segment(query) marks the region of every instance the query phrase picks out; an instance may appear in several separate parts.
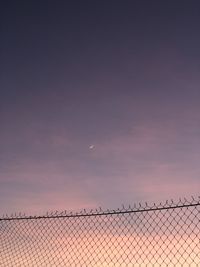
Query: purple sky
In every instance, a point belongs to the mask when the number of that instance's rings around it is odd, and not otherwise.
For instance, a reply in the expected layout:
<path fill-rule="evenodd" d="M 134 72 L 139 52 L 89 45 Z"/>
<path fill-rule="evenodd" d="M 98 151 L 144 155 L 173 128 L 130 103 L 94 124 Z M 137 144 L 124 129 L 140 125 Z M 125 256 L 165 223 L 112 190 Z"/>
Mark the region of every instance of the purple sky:
<path fill-rule="evenodd" d="M 130 204 L 140 201 L 155 201 L 173 198 L 193 196 L 199 195 L 200 181 L 200 50 L 200 36 L 199 32 L 200 18 L 200 5 L 198 1 L 110 1 L 103 1 L 59 1 L 10 1 L 1 7 L 0 26 L 1 38 L 0 47 L 0 214 L 23 211 L 32 213 L 50 210 L 75 209 L 95 207 L 117 207 L 123 203 Z"/>

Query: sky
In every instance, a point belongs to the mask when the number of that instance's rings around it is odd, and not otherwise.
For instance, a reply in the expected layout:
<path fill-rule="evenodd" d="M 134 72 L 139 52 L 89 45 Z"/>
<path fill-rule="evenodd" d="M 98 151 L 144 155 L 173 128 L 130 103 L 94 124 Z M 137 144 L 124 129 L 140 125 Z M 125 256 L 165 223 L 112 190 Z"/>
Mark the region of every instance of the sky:
<path fill-rule="evenodd" d="M 198 196 L 200 185 L 200 104 L 200 36 L 199 32 L 200 18 L 200 1 L 159 1 L 155 0 L 113 1 L 14 1 L 10 0 L 2 4 L 0 14 L 0 202 L 0 215 L 15 212 L 42 213 L 48 210 L 66 210 L 88 209 L 96 207 L 116 208 L 123 204 L 160 201 L 173 198 Z"/>

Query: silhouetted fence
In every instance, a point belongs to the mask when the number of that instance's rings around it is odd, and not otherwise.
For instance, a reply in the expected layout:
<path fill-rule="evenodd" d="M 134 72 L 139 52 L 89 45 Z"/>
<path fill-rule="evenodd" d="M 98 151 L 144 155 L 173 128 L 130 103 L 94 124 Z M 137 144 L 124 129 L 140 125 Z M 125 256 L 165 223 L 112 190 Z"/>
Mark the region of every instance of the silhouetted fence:
<path fill-rule="evenodd" d="M 25 216 L 21 215 L 10 217 L 5 217 L 0 219 L 0 266 L 7 267 L 53 267 L 57 266 L 62 267 L 83 267 L 130 266 L 139 267 L 148 266 L 177 267 L 200 266 L 200 198 L 196 201 L 193 197 L 191 201 L 181 200 L 177 203 L 171 201 L 164 204 L 150 206 L 146 205 L 132 208 L 102 211 L 101 209 L 89 212 L 85 211 L 77 213 L 68 213 L 64 212 L 60 213 L 48 214 L 44 216 Z"/>

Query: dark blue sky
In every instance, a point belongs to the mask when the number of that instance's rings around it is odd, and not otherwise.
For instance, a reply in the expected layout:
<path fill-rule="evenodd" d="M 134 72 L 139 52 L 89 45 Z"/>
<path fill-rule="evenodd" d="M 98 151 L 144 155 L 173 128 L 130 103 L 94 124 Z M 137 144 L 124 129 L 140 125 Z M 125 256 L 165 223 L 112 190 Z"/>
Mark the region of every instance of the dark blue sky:
<path fill-rule="evenodd" d="M 199 193 L 200 177 L 199 157 L 200 153 L 200 99 L 200 36 L 199 32 L 200 22 L 200 1 L 108 1 L 38 1 L 4 1 L 1 8 L 0 25 L 1 40 L 0 45 L 0 178 L 0 213 L 16 211 L 43 211 L 47 209 L 72 209 L 97 206 L 117 206 L 122 203 L 128 203 L 191 195 Z"/>

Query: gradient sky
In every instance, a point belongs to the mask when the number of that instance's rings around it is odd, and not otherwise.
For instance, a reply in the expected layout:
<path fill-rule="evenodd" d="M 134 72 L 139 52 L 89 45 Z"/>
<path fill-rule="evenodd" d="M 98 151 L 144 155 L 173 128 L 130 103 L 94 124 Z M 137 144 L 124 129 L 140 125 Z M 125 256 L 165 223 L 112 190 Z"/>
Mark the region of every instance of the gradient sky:
<path fill-rule="evenodd" d="M 0 214 L 23 211 L 30 213 L 37 213 L 49 210 L 76 209 L 98 207 L 119 207 L 122 203 L 131 204 L 140 201 L 155 201 L 173 198 L 193 196 L 199 195 L 200 181 L 200 44 L 200 1 L 142 1 L 52 1 L 48 1 L 4 1 L 0 13 L 0 175 Z"/>

